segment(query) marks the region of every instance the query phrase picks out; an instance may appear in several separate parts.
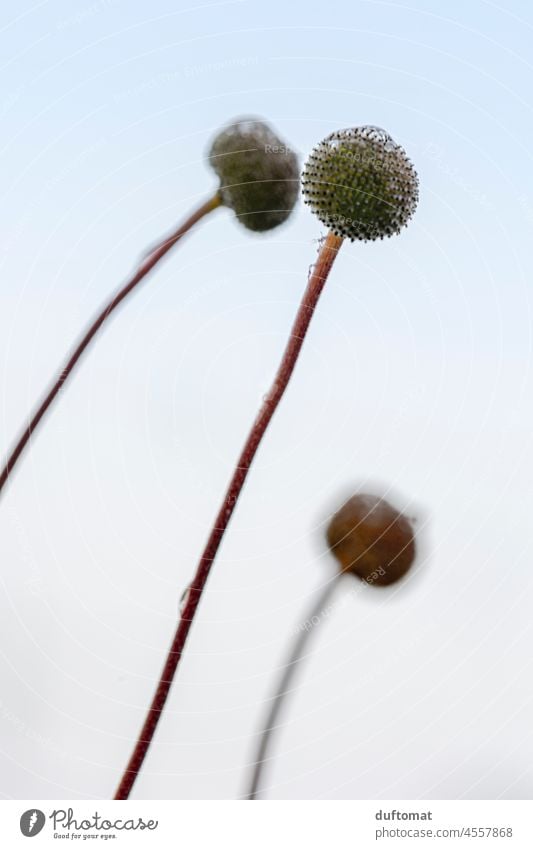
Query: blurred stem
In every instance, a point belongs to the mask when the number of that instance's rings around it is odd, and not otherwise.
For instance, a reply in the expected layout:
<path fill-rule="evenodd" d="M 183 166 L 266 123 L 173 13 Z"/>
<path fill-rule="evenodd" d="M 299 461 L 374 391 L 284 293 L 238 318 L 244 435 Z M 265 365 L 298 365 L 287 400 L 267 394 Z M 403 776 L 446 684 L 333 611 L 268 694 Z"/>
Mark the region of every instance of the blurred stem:
<path fill-rule="evenodd" d="M 287 696 L 292 692 L 291 686 L 302 661 L 308 654 L 309 642 L 315 630 L 315 626 L 323 619 L 326 613 L 326 607 L 333 595 L 342 576 L 339 574 L 328 582 L 314 601 L 311 608 L 299 626 L 299 632 L 296 637 L 285 662 L 282 666 L 283 671 L 279 680 L 267 714 L 259 736 L 259 743 L 253 763 L 254 765 L 249 787 L 245 797 L 248 800 L 257 800 L 259 796 L 259 789 L 265 765 L 270 758 L 267 757 L 274 733 L 280 727 L 277 723 L 279 715 Z"/>
<path fill-rule="evenodd" d="M 127 799 L 144 761 L 169 693 L 205 584 L 258 448 L 275 411 L 287 387 L 297 361 L 316 306 L 343 239 L 330 231 L 322 243 L 294 322 L 289 339 L 272 385 L 262 404 L 239 458 L 221 507 L 216 518 L 190 588 L 187 601 L 144 724 L 114 799 Z"/>
<path fill-rule="evenodd" d="M 103 324 L 121 303 L 141 282 L 180 239 L 193 228 L 196 223 L 222 204 L 218 192 L 198 208 L 172 233 L 157 246 L 153 248 L 143 260 L 135 274 L 113 297 L 100 312 L 90 325 L 82 337 L 54 383 L 52 384 L 10 453 L 0 475 L 0 494 L 10 477 L 16 464 L 44 415 L 73 372 L 79 360 Z"/>

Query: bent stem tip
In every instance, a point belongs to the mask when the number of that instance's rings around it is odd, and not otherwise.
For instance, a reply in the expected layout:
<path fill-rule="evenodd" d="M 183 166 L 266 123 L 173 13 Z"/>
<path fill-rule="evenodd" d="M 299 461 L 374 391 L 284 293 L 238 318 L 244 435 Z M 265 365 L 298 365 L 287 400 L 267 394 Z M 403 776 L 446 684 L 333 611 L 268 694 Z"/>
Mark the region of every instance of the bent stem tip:
<path fill-rule="evenodd" d="M 141 282 L 180 239 L 187 233 L 204 217 L 223 203 L 218 192 L 199 207 L 169 236 L 164 239 L 158 246 L 151 249 L 133 276 L 111 299 L 98 314 L 77 343 L 75 349 L 37 408 L 26 427 L 22 432 L 7 458 L 5 464 L 0 473 L 0 495 L 11 476 L 16 465 L 43 417 L 72 374 L 78 362 L 104 323 L 124 300 Z"/>

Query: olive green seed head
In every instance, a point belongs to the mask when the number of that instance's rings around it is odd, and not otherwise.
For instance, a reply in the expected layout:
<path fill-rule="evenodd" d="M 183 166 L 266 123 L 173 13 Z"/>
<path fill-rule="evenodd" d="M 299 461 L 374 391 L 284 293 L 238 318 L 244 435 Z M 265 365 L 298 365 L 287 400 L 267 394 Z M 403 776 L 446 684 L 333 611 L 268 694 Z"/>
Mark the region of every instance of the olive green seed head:
<path fill-rule="evenodd" d="M 209 162 L 220 179 L 219 193 L 224 204 L 233 210 L 241 223 L 249 229 L 258 232 L 267 231 L 283 223 L 293 210 L 299 191 L 299 163 L 296 155 L 286 143 L 280 139 L 268 125 L 259 120 L 249 118 L 230 123 L 213 140 L 208 155 Z"/>
<path fill-rule="evenodd" d="M 347 500 L 339 510 L 332 516 L 326 532 L 327 543 L 339 566 L 339 571 L 348 572 L 369 584 L 380 586 L 387 586 L 401 579 L 409 570 L 413 564 L 416 552 L 414 531 L 411 520 L 397 510 L 384 498 L 366 493 L 359 493 Z"/>
<path fill-rule="evenodd" d="M 405 152 L 386 131 L 370 125 L 333 132 L 315 147 L 305 164 L 302 175 L 303 198 L 324 225 L 337 235 L 353 240 L 374 240 L 398 233 L 407 223 L 416 209 L 419 195 L 417 174 Z"/>

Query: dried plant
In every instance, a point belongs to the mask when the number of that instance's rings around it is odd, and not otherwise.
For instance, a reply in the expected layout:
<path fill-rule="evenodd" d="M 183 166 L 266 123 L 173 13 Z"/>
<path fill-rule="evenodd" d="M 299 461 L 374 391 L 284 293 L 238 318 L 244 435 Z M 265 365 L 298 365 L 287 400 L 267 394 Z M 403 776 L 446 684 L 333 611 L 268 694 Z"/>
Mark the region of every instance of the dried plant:
<path fill-rule="evenodd" d="M 0 494 L 7 483 L 17 463 L 44 416 L 73 373 L 82 356 L 110 316 L 150 273 L 173 247 L 202 219 L 219 207 L 226 206 L 234 211 L 238 219 L 247 229 L 262 232 L 270 230 L 284 222 L 292 212 L 297 196 L 299 179 L 297 158 L 280 138 L 261 120 L 243 119 L 228 125 L 217 135 L 212 144 L 208 160 L 220 178 L 220 184 L 215 193 L 204 202 L 175 230 L 149 251 L 134 274 L 98 313 L 80 338 L 59 374 L 46 393 L 13 447 L 0 474 Z"/>
<path fill-rule="evenodd" d="M 418 197 L 418 178 L 404 151 L 385 131 L 371 126 L 333 132 L 312 151 L 303 169 L 302 184 L 304 197 L 321 221 L 330 228 L 320 247 L 317 260 L 311 272 L 282 358 L 270 390 L 265 397 L 246 440 L 188 591 L 184 608 L 147 716 L 115 797 L 120 800 L 128 798 L 145 758 L 167 699 L 203 591 L 218 550 L 236 506 L 253 460 L 274 413 L 283 396 L 292 375 L 314 312 L 327 278 L 344 238 L 366 241 L 385 237 L 397 232 L 406 224 L 416 208 Z M 220 153 L 233 155 L 235 151 L 234 141 L 231 134 L 220 143 Z M 236 178 L 229 170 L 232 185 Z"/>
<path fill-rule="evenodd" d="M 268 699 L 270 706 L 260 731 L 257 749 L 253 762 L 253 770 L 246 796 L 251 801 L 259 798 L 264 769 L 271 759 L 269 755 L 274 735 L 280 725 L 279 718 L 288 697 L 294 688 L 294 678 L 302 662 L 309 653 L 310 640 L 316 625 L 323 621 L 332 597 L 341 578 L 348 575 L 358 578 L 368 586 L 383 587 L 390 586 L 403 578 L 414 564 L 416 552 L 415 535 L 412 520 L 397 510 L 383 497 L 361 492 L 351 496 L 332 517 L 327 527 L 326 538 L 330 550 L 337 562 L 337 575 L 327 581 L 303 620 L 305 627 L 300 627 L 286 659 L 281 667 L 282 673 L 274 691 L 274 695 Z"/>

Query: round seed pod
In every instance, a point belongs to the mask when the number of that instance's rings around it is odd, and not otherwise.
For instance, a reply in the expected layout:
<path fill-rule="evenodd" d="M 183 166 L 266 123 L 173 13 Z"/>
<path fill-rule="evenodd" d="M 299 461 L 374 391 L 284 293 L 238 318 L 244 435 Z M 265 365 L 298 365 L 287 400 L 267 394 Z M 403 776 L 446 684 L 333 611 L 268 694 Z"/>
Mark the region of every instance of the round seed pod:
<path fill-rule="evenodd" d="M 253 119 L 243 119 L 226 126 L 214 139 L 208 154 L 208 160 L 220 179 L 219 193 L 224 204 L 233 209 L 240 222 L 248 229 L 259 232 L 267 231 L 283 223 L 290 215 L 297 199 L 299 186 L 299 168 L 297 156 L 264 122 Z"/>
<path fill-rule="evenodd" d="M 401 579 L 411 567 L 414 561 L 416 552 L 414 531 L 410 520 L 384 499 L 374 495 L 361 493 L 353 496 L 333 515 L 326 532 L 327 543 L 338 563 L 341 572 L 349 572 L 370 584 L 380 586 L 387 586 Z"/>
<path fill-rule="evenodd" d="M 302 188 L 304 199 L 323 224 L 337 235 L 353 240 L 374 240 L 398 233 L 407 223 L 415 211 L 418 201 L 418 178 L 415 170 L 402 147 L 397 144 L 386 131 L 371 125 L 333 132 L 316 146 L 306 162 L 302 175 Z"/>

